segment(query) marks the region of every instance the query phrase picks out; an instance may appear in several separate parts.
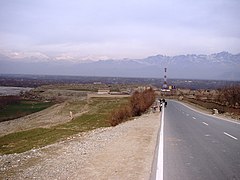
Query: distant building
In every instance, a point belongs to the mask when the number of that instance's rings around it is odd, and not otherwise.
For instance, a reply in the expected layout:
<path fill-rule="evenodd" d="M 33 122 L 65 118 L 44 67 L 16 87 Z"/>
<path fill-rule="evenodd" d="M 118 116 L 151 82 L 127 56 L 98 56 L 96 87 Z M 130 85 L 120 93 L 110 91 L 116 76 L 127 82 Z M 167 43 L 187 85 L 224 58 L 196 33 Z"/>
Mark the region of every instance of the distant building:
<path fill-rule="evenodd" d="M 98 94 L 110 94 L 110 89 L 99 89 L 98 92 Z"/>
<path fill-rule="evenodd" d="M 92 84 L 97 85 L 102 84 L 102 82 L 95 82 Z"/>
<path fill-rule="evenodd" d="M 147 90 L 148 90 L 152 88 L 149 86 L 139 86 L 136 90 L 141 92 Z"/>

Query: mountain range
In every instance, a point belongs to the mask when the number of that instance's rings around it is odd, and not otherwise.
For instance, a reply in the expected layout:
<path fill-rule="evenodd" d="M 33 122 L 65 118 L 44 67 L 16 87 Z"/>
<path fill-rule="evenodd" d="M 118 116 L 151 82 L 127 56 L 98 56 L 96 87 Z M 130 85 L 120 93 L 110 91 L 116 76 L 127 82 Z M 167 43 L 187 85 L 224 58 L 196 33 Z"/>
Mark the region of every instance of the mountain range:
<path fill-rule="evenodd" d="M 41 54 L 17 57 L 8 56 L 5 54 L 0 54 L 0 74 L 23 74 L 68 75 L 91 76 L 129 77 L 145 77 L 162 78 L 164 74 L 164 68 L 167 67 L 167 75 L 169 78 L 188 79 L 203 79 L 226 80 L 240 81 L 240 54 L 233 54 L 226 52 L 222 52 L 209 55 L 194 55 L 196 54 L 174 56 L 156 55 L 141 59 L 102 60 L 94 61 L 90 60 L 78 61 L 78 59 L 62 58 L 50 58 Z"/>

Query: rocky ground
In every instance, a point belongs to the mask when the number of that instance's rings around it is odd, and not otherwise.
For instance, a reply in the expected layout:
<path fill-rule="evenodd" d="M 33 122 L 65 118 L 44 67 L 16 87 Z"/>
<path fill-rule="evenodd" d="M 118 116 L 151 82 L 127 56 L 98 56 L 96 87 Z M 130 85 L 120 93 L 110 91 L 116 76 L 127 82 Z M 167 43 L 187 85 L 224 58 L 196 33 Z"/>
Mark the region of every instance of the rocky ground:
<path fill-rule="evenodd" d="M 88 132 L 78 134 L 68 138 L 67 140 L 39 149 L 34 149 L 25 153 L 0 156 L 0 179 L 88 179 L 137 179 L 149 179 L 150 175 L 158 131 L 160 124 L 160 118 L 159 113 L 149 113 L 130 121 L 126 122 L 115 127 L 101 128 Z"/>

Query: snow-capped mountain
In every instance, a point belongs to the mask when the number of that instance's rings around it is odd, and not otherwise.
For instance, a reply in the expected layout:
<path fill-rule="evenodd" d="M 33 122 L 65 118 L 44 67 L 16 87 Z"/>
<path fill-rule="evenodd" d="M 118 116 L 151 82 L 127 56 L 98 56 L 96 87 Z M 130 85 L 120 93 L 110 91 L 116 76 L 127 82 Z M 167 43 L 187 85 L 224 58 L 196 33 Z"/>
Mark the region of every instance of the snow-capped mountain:
<path fill-rule="evenodd" d="M 162 78 L 164 67 L 168 67 L 168 77 L 171 78 L 200 79 L 235 80 L 240 80 L 240 54 L 233 55 L 227 52 L 221 52 L 216 54 L 206 55 L 198 55 L 194 54 L 173 56 L 168 56 L 160 55 L 152 56 L 142 59 L 107 60 L 91 61 L 87 60 L 83 61 L 79 59 L 64 55 L 56 57 L 50 57 L 39 54 L 34 54 L 38 56 L 23 57 L 16 60 L 16 57 L 8 56 L 5 54 L 0 54 L 0 74 L 45 74 L 60 75 L 105 76 L 128 77 L 153 77 Z"/>
<path fill-rule="evenodd" d="M 17 60 L 20 61 L 29 61 L 31 62 L 36 61 L 34 62 L 41 61 L 47 61 L 51 59 L 50 57 L 42 53 L 38 52 L 24 52 L 8 51 L 1 51 L 0 57 L 5 56 L 3 57 L 8 58 L 14 61 L 14 60 L 17 61 Z"/>

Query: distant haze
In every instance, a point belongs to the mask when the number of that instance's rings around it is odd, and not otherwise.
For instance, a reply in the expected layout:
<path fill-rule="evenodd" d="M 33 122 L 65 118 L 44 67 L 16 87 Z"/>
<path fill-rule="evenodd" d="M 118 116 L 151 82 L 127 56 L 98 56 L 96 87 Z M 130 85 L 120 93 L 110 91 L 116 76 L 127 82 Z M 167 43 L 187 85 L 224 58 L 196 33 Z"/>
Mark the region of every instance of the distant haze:
<path fill-rule="evenodd" d="M 101 60 L 97 61 L 79 61 L 76 59 L 69 60 L 69 59 L 62 60 L 43 56 L 29 56 L 20 58 L 5 56 L 7 55 L 0 54 L 0 74 L 29 74 L 52 75 L 70 75 L 93 76 L 128 77 L 148 77 L 163 78 L 163 71 L 165 67 L 168 68 L 167 76 L 170 78 L 185 79 L 202 79 L 225 80 L 234 80 L 240 81 L 240 54 L 236 54 L 234 55 L 227 52 L 222 52 L 209 55 L 198 55 L 194 54 L 188 55 L 168 56 L 160 55 L 151 56 L 146 58 L 138 59 Z"/>

